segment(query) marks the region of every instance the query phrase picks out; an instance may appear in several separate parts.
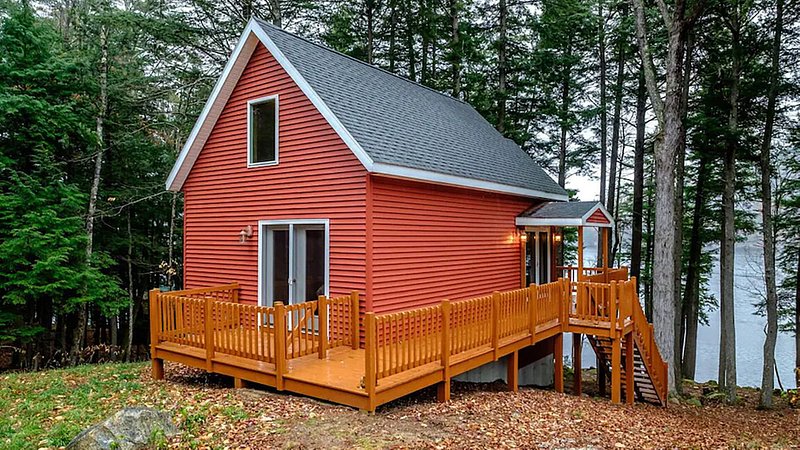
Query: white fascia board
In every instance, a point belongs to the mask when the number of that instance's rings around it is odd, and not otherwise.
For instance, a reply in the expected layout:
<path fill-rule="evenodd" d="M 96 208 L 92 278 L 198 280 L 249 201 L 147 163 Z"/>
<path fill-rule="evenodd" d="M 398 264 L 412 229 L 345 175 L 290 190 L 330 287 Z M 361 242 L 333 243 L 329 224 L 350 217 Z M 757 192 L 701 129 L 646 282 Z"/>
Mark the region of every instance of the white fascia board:
<path fill-rule="evenodd" d="M 573 219 L 555 218 L 540 218 L 520 217 L 516 217 L 516 226 L 554 226 L 558 227 L 567 226 L 583 226 L 581 219 L 571 218 Z"/>
<path fill-rule="evenodd" d="M 176 161 L 166 183 L 166 189 L 173 191 L 179 191 L 222 110 L 256 47 L 257 42 L 261 42 L 319 111 L 368 171 L 372 169 L 372 160 L 340 122 L 329 108 L 293 66 L 255 20 L 251 19 L 248 23 L 201 113 Z"/>
<path fill-rule="evenodd" d="M 377 174 L 400 178 L 417 180 L 459 187 L 464 187 L 488 191 L 522 196 L 526 197 L 558 201 L 567 201 L 569 196 L 528 189 L 504 184 L 435 172 L 382 163 L 374 163 L 372 167 L 372 172 Z"/>

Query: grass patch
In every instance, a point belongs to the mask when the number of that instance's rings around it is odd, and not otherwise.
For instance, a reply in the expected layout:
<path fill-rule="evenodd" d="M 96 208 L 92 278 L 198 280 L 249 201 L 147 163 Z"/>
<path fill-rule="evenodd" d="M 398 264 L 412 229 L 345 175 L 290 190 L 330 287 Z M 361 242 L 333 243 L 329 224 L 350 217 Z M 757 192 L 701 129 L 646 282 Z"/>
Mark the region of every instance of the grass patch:
<path fill-rule="evenodd" d="M 64 446 L 83 429 L 99 421 L 120 408 L 135 401 L 141 392 L 140 373 L 145 363 L 89 365 L 74 368 L 31 373 L 16 373 L 0 376 L 0 431 L 0 448 L 13 449 L 32 449 Z"/>

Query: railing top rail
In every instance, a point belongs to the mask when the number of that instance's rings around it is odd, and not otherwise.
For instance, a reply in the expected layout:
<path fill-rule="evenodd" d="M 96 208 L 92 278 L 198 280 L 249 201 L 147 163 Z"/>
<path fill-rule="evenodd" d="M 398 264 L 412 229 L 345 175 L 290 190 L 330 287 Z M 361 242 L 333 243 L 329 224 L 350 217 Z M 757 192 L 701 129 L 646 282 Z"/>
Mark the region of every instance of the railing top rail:
<path fill-rule="evenodd" d="M 202 293 L 222 291 L 237 289 L 240 287 L 238 283 L 231 283 L 229 284 L 209 287 L 189 289 L 172 291 L 162 291 L 162 294 L 179 295 L 177 296 L 183 295 L 202 294 Z"/>

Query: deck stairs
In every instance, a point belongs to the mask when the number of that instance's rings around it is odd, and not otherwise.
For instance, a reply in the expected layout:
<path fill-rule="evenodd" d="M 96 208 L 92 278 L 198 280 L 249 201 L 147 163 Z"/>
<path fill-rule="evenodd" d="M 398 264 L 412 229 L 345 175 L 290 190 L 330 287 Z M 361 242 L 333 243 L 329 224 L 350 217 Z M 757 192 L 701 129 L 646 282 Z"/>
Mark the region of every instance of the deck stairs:
<path fill-rule="evenodd" d="M 628 349 L 633 348 L 633 390 L 635 399 L 664 406 L 667 400 L 667 366 L 663 361 L 654 342 L 654 336 L 653 325 L 648 322 L 639 302 L 635 287 L 635 280 L 627 284 L 632 288 L 632 292 L 626 293 L 630 298 L 625 298 L 625 294 L 622 290 L 618 290 L 619 296 L 617 300 L 621 316 L 627 317 L 627 322 L 623 324 L 620 337 L 587 334 L 587 338 L 596 354 L 599 362 L 608 374 L 619 371 L 621 380 L 622 398 L 626 397 L 627 384 L 625 365 Z M 615 365 L 612 358 L 612 345 L 621 345 L 621 364 Z M 625 341 L 632 338 L 634 344 L 629 347 Z M 625 308 L 621 306 L 626 300 L 629 307 Z M 600 303 L 593 296 L 592 304 Z"/>

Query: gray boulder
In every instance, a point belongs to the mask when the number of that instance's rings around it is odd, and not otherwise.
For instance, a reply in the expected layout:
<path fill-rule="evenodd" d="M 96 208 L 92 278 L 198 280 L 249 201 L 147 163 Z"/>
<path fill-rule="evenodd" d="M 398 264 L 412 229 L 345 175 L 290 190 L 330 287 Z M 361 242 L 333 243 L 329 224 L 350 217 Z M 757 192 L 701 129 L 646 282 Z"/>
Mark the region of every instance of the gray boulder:
<path fill-rule="evenodd" d="M 73 439 L 66 448 L 77 450 L 135 450 L 151 447 L 160 440 L 176 435 L 178 431 L 168 413 L 145 407 L 129 407 L 121 410 L 105 420 L 86 429 Z"/>

